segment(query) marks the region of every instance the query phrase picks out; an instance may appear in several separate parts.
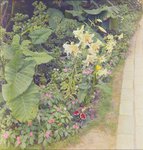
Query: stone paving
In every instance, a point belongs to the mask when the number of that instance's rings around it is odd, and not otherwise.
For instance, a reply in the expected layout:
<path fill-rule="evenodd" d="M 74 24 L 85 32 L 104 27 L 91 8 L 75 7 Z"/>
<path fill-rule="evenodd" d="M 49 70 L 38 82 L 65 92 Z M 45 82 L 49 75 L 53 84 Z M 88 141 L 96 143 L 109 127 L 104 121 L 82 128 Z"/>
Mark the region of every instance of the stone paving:
<path fill-rule="evenodd" d="M 129 56 L 127 58 L 125 64 L 124 70 L 122 87 L 121 96 L 120 107 L 118 124 L 117 135 L 117 140 L 116 149 L 143 149 L 143 17 L 140 22 L 140 27 L 139 27 L 131 40 L 131 44 L 130 48 L 131 52 Z"/>

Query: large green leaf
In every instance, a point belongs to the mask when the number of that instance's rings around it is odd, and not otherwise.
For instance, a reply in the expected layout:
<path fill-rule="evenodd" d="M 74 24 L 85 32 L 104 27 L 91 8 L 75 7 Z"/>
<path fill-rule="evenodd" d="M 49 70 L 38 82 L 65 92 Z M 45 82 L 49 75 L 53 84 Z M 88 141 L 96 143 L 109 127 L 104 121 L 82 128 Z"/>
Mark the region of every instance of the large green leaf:
<path fill-rule="evenodd" d="M 96 9 L 88 10 L 83 9 L 87 14 L 94 15 L 98 15 L 98 19 L 99 18 L 102 20 L 106 20 L 111 17 L 113 18 L 115 16 L 112 14 L 117 13 L 119 12 L 119 8 L 115 6 L 107 7 L 108 6 L 105 7 Z"/>
<path fill-rule="evenodd" d="M 85 16 L 82 16 L 83 12 L 83 8 L 81 6 L 81 2 L 79 1 L 66 1 L 67 3 L 73 6 L 73 10 L 65 10 L 66 13 L 69 13 L 73 15 L 74 17 L 77 16 L 79 21 L 82 21 L 86 19 Z"/>
<path fill-rule="evenodd" d="M 8 84 L 2 85 L 2 90 L 4 99 L 8 102 L 10 100 L 15 98 L 24 92 L 28 87 L 33 79 L 35 65 L 36 65 L 35 61 L 23 61 L 20 53 L 16 53 L 16 54 L 12 60 L 11 61 L 11 62 L 6 65 L 5 70 L 5 79 L 7 80 Z"/>
<path fill-rule="evenodd" d="M 36 30 L 29 34 L 29 37 L 33 39 L 33 44 L 40 44 L 45 42 L 51 34 L 52 32 L 52 30 L 51 29 L 43 28 L 38 29 L 40 30 Z"/>
<path fill-rule="evenodd" d="M 18 51 L 20 50 L 20 46 L 19 41 L 20 41 L 20 37 L 17 33 L 13 38 L 13 41 L 11 46 L 11 50 L 12 50 L 14 54 Z"/>
<path fill-rule="evenodd" d="M 60 12 L 54 12 L 52 16 L 51 14 L 49 21 L 49 24 L 52 29 L 56 29 L 57 27 L 64 17 L 65 16 L 61 13 L 63 12 L 58 11 Z M 57 23 L 54 21 L 58 20 L 58 23 Z"/>
<path fill-rule="evenodd" d="M 32 82 L 26 91 L 17 97 L 18 98 L 13 99 L 7 103 L 9 107 L 12 111 L 12 115 L 21 122 L 24 122 L 32 120 L 36 117 L 38 110 L 39 95 L 37 86 Z"/>
<path fill-rule="evenodd" d="M 87 93 L 87 90 L 79 89 L 77 97 L 78 97 L 78 99 L 79 103 L 85 102 L 84 101 L 85 97 Z"/>
<path fill-rule="evenodd" d="M 11 60 L 12 59 L 14 55 L 13 56 L 13 52 L 7 43 L 2 42 L 1 54 L 1 58 L 3 55 L 5 60 L 6 59 Z"/>
<path fill-rule="evenodd" d="M 53 57 L 49 55 L 45 52 L 39 52 L 41 53 L 35 52 L 33 52 L 29 50 L 25 50 L 23 51 L 24 55 L 29 56 L 33 56 L 25 59 L 28 60 L 35 60 L 37 64 L 38 65 L 42 63 L 46 63 L 52 60 L 53 58 Z"/>

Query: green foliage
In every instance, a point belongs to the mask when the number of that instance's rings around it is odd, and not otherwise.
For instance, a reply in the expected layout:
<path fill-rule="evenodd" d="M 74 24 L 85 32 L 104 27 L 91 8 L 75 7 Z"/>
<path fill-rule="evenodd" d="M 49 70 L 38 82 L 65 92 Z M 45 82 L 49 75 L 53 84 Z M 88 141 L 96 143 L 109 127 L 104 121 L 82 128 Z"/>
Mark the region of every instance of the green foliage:
<path fill-rule="evenodd" d="M 33 44 L 40 44 L 45 42 L 51 34 L 52 32 L 52 30 L 44 28 L 41 28 L 41 29 L 33 31 L 33 32 L 29 34 L 29 37 L 33 39 Z"/>
<path fill-rule="evenodd" d="M 20 39 L 19 35 L 15 35 L 12 42 L 11 49 L 14 55 L 14 56 L 10 62 L 5 66 L 5 79 L 7 82 L 7 84 L 2 85 L 2 91 L 4 99 L 7 103 L 15 118 L 16 118 L 22 122 L 28 121 L 33 119 L 36 117 L 37 113 L 38 105 L 38 101 L 39 101 L 37 96 L 38 94 L 38 90 L 36 86 L 32 83 L 33 79 L 34 71 L 36 64 L 39 65 L 39 64 L 49 62 L 52 58 L 52 56 L 50 56 L 43 52 L 44 53 L 31 52 L 27 47 L 30 42 L 28 41 L 23 41 L 21 45 L 19 43 Z M 23 52 L 26 57 L 26 59 L 24 59 L 22 54 Z M 33 57 L 28 57 L 28 56 L 32 56 Z M 29 97 L 28 99 L 26 98 Z"/>
<path fill-rule="evenodd" d="M 86 19 L 85 16 L 81 15 L 83 14 L 83 10 L 82 12 L 83 8 L 81 6 L 81 2 L 79 1 L 66 1 L 67 3 L 73 6 L 73 10 L 67 10 L 64 12 L 69 13 L 73 15 L 73 17 L 78 17 L 78 20 L 81 21 L 82 21 Z"/>

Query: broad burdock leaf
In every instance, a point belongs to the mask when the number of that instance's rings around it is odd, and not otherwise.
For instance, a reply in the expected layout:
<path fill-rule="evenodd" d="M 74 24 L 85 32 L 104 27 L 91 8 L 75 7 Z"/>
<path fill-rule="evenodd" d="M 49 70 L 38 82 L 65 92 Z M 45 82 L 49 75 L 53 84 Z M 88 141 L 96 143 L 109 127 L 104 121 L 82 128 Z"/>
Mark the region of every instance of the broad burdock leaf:
<path fill-rule="evenodd" d="M 33 31 L 33 32 L 29 34 L 29 37 L 33 39 L 33 44 L 40 44 L 45 42 L 51 34 L 52 32 L 52 30 L 50 29 L 45 28 L 41 28 L 41 29 Z"/>
<path fill-rule="evenodd" d="M 36 117 L 38 110 L 39 96 L 38 87 L 33 83 L 35 82 L 32 82 L 27 90 L 23 93 L 14 99 L 11 100 L 7 103 L 9 107 L 12 111 L 12 115 L 18 120 L 21 122 L 24 122 L 32 120 Z"/>

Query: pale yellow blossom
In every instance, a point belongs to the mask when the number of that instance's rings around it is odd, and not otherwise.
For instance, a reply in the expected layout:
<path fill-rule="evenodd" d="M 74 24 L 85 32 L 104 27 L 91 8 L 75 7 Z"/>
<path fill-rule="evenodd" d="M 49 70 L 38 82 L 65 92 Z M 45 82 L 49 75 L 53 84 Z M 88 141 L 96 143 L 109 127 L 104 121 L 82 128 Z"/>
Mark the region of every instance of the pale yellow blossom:
<path fill-rule="evenodd" d="M 79 48 L 79 44 L 74 44 L 74 42 L 71 42 L 71 45 L 66 43 L 62 46 L 65 48 L 65 51 L 67 54 L 68 55 L 72 53 L 73 53 L 76 57 L 79 52 L 80 52 L 78 46 Z"/>
<path fill-rule="evenodd" d="M 119 37 L 118 35 L 118 40 L 122 39 L 123 37 L 123 32 Z"/>
<path fill-rule="evenodd" d="M 94 61 L 94 57 L 91 55 L 87 55 L 87 57 L 85 61 L 82 62 L 87 64 L 85 65 L 88 66 L 89 66 L 89 63 L 93 63 Z"/>
<path fill-rule="evenodd" d="M 80 38 L 80 35 L 83 34 L 84 29 L 84 25 L 83 24 L 81 28 L 80 31 L 78 27 L 78 29 L 73 31 L 73 32 L 75 36 L 76 37 Z"/>
<path fill-rule="evenodd" d="M 79 40 L 83 43 L 83 47 L 86 47 L 87 44 L 88 46 L 90 42 L 93 42 L 92 38 L 94 37 L 94 34 L 88 34 L 88 32 L 87 30 L 85 34 L 81 34 L 80 37 L 81 39 Z"/>
<path fill-rule="evenodd" d="M 106 37 L 111 40 L 114 38 L 113 35 L 110 34 Z"/>

